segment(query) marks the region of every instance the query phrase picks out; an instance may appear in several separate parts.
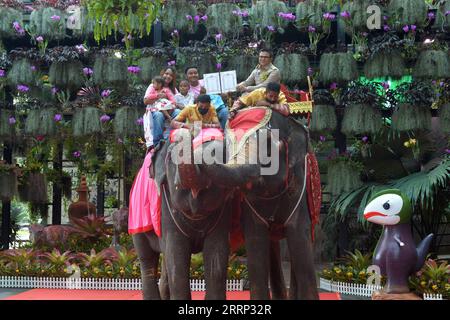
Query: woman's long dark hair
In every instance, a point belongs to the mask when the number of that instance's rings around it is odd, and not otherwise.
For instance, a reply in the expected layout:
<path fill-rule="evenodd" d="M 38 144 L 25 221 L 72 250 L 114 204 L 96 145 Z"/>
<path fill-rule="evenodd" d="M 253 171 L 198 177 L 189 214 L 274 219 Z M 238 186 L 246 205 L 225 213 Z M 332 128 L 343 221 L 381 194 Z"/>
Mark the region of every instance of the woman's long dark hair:
<path fill-rule="evenodd" d="M 169 69 L 172 71 L 173 75 L 173 79 L 169 85 L 167 87 L 171 90 L 173 94 L 176 94 L 176 69 L 172 67 L 168 67 L 161 70 L 160 75 L 163 76 L 165 72 Z"/>

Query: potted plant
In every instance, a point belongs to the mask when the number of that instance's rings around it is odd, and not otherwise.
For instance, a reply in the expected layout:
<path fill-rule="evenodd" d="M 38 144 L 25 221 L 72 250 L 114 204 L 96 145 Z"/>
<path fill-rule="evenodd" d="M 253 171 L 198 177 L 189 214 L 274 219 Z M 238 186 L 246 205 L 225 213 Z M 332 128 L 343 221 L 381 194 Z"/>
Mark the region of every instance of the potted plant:
<path fill-rule="evenodd" d="M 23 25 L 23 17 L 22 12 L 14 8 L 0 6 L 0 38 L 16 37 L 19 35 L 18 31 L 14 27 L 14 23 L 18 23 L 17 27 Z"/>
<path fill-rule="evenodd" d="M 292 83 L 306 84 L 307 77 L 310 64 L 307 56 L 300 54 L 295 53 L 289 54 L 281 54 L 276 56 L 274 63 L 281 71 L 282 82 L 287 84 Z"/>
<path fill-rule="evenodd" d="M 339 155 L 333 154 L 330 156 L 330 160 L 328 164 L 327 179 L 328 183 L 327 188 L 333 197 L 335 197 L 343 193 L 356 189 L 362 185 L 361 177 L 360 176 L 363 169 L 363 165 L 359 162 L 353 159 L 349 153 Z"/>
<path fill-rule="evenodd" d="M 424 26 L 426 22 L 428 7 L 425 0 L 411 0 L 407 1 L 401 0 L 391 0 L 387 7 L 389 18 L 390 24 L 394 26 L 397 30 L 401 31 L 404 26 L 409 25 L 407 26 L 414 25 L 420 27 Z"/>
<path fill-rule="evenodd" d="M 311 117 L 310 130 L 314 132 L 330 131 L 334 131 L 337 126 L 337 119 L 335 109 L 335 102 L 333 97 L 329 91 L 325 89 L 314 90 L 313 98 L 314 104 L 312 113 Z"/>
<path fill-rule="evenodd" d="M 226 34 L 237 36 L 242 27 L 243 17 L 248 16 L 248 10 L 242 10 L 236 4 L 228 3 L 218 3 L 208 6 L 206 13 L 207 18 L 206 25 L 209 33 L 217 33 Z"/>
<path fill-rule="evenodd" d="M 382 92 L 383 88 L 379 83 L 360 81 L 355 81 L 350 83 L 343 95 L 342 100 L 346 106 L 342 124 L 342 132 L 349 135 L 354 134 L 375 134 L 382 128 L 382 119 L 380 111 L 382 102 L 382 98 L 378 92 Z"/>
<path fill-rule="evenodd" d="M 450 78 L 450 60 L 449 55 L 447 50 L 425 50 L 420 53 L 415 66 L 413 70 L 413 76 L 419 78 L 430 78 L 434 79 L 439 78 Z"/>
<path fill-rule="evenodd" d="M 370 44 L 370 54 L 364 66 L 364 73 L 367 78 L 389 77 L 396 78 L 401 78 L 405 73 L 405 62 L 402 54 L 402 50 L 406 40 L 401 40 L 394 32 L 388 32 L 374 38 Z"/>
<path fill-rule="evenodd" d="M 403 83 L 394 90 L 393 94 L 398 102 L 398 104 L 392 116 L 392 128 L 397 131 L 426 130 L 430 129 L 431 123 L 431 114 L 430 109 L 432 102 L 432 90 L 429 84 L 424 82 L 417 81 L 410 83 Z"/>
<path fill-rule="evenodd" d="M 18 168 L 14 165 L 8 164 L 1 160 L 0 163 L 0 200 L 5 201 L 9 201 L 17 195 L 18 187 L 18 182 L 17 178 L 18 172 Z"/>
<path fill-rule="evenodd" d="M 319 80 L 325 84 L 329 84 L 334 82 L 339 83 L 346 83 L 350 81 L 354 80 L 358 78 L 359 74 L 356 61 L 353 56 L 350 52 L 340 52 L 336 53 L 324 53 L 321 57 L 320 61 L 320 65 Z"/>
<path fill-rule="evenodd" d="M 187 31 L 192 28 L 193 24 L 197 25 L 200 21 L 197 15 L 197 11 L 194 5 L 188 2 L 181 0 L 175 0 L 173 1 L 167 2 L 164 9 L 162 19 L 164 26 L 169 30 L 182 30 Z"/>
<path fill-rule="evenodd" d="M 115 52 L 117 53 L 113 55 L 109 54 L 100 54 L 96 57 L 93 69 L 93 80 L 96 85 L 103 86 L 110 86 L 114 87 L 119 90 L 127 86 L 127 63 L 120 52 Z"/>

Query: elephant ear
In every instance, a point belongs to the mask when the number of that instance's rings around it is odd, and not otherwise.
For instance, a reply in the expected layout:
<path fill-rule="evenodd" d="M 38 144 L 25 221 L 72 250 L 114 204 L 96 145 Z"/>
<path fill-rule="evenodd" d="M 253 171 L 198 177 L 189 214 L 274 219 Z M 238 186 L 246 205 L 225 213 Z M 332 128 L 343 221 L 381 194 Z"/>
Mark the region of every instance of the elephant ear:
<path fill-rule="evenodd" d="M 158 192 L 158 195 L 161 195 L 161 188 L 162 184 L 166 182 L 166 163 L 165 163 L 168 150 L 169 144 L 162 140 L 158 146 L 158 150 L 156 150 L 152 157 L 152 166 L 148 169 L 151 170 L 150 174 L 153 178 L 156 184 Z"/>

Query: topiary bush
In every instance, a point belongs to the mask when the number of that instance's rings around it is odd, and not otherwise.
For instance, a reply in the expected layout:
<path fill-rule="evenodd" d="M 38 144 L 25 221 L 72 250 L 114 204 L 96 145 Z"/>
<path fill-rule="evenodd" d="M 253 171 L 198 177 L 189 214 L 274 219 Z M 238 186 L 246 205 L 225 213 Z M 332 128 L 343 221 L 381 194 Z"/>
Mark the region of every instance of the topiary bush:
<path fill-rule="evenodd" d="M 337 119 L 335 109 L 335 102 L 333 97 L 329 91 L 325 89 L 319 89 L 314 91 L 313 95 L 313 99 L 314 103 L 313 110 L 311 115 L 310 130 L 314 132 L 332 131 L 336 130 L 337 124 Z"/>
<path fill-rule="evenodd" d="M 74 91 L 76 91 L 82 86 L 84 81 L 83 74 L 83 64 L 79 61 L 69 61 L 65 62 L 53 62 L 50 67 L 49 74 L 49 81 L 55 86 L 59 89 Z"/>
<path fill-rule="evenodd" d="M 357 79 L 359 75 L 356 61 L 351 53 L 347 52 L 348 53 L 326 53 L 321 56 L 319 78 L 323 83 L 328 84 L 332 82 L 342 83 L 346 83 L 352 80 Z"/>
<path fill-rule="evenodd" d="M 450 60 L 448 52 L 440 50 L 427 50 L 422 52 L 421 52 L 419 56 L 413 71 L 413 76 L 420 78 L 430 78 L 434 79 L 439 78 L 450 78 Z"/>
<path fill-rule="evenodd" d="M 25 134 L 33 136 L 54 136 L 57 131 L 56 121 L 55 123 L 54 117 L 56 113 L 56 109 L 52 108 L 47 108 L 43 109 L 34 109 L 30 110 L 27 116 L 25 123 Z"/>
<path fill-rule="evenodd" d="M 159 56 L 151 56 L 142 58 L 138 61 L 138 65 L 141 69 L 141 70 L 139 74 L 139 77 L 142 82 L 146 84 L 150 84 L 153 77 L 159 75 L 162 68 L 162 66 L 166 66 L 166 62 L 164 58 Z"/>
<path fill-rule="evenodd" d="M 77 109 L 72 119 L 72 124 L 73 134 L 75 137 L 79 137 L 98 134 L 102 132 L 102 128 L 100 119 L 101 113 L 99 109 L 95 107 L 86 107 L 79 109 Z"/>
<path fill-rule="evenodd" d="M 16 31 L 13 27 L 13 23 L 18 22 L 22 27 L 23 23 L 23 16 L 21 12 L 15 9 L 6 7 L 0 7 L 0 38 L 12 37 L 16 37 L 17 36 L 17 32 Z"/>
<path fill-rule="evenodd" d="M 355 189 L 359 187 L 363 184 L 361 180 L 360 175 L 362 170 L 359 164 L 349 159 L 340 157 L 339 159 L 334 159 L 328 166 L 327 177 L 328 183 L 327 187 L 332 196 L 337 196 L 341 194 Z"/>
<path fill-rule="evenodd" d="M 60 10 L 49 7 L 33 10 L 30 17 L 29 29 L 32 35 L 38 36 L 42 36 L 46 39 L 55 40 L 63 40 L 66 36 L 66 13 Z"/>
<path fill-rule="evenodd" d="M 424 0 L 391 0 L 388 6 L 388 12 L 391 19 L 395 24 L 395 25 L 399 31 L 405 25 L 411 25 L 424 26 L 426 19 L 428 10 L 428 6 Z"/>
<path fill-rule="evenodd" d="M 238 11 L 240 10 L 238 6 L 234 4 L 228 3 L 219 3 L 208 6 L 206 13 L 209 19 L 205 22 L 209 32 L 237 35 L 242 27 L 242 17 L 238 15 L 233 14 L 233 11 Z"/>
<path fill-rule="evenodd" d="M 284 2 L 280 1 L 272 0 L 260 0 L 253 4 L 250 11 L 251 20 L 251 25 L 254 29 L 258 24 L 263 29 L 267 28 L 267 26 L 280 27 L 286 26 L 287 22 L 277 16 L 279 12 L 289 12 Z"/>
<path fill-rule="evenodd" d="M 22 202 L 27 202 L 40 204 L 44 204 L 48 202 L 47 187 L 47 182 L 46 177 L 44 174 L 37 172 L 27 172 L 23 178 L 22 176 L 21 182 L 18 187 L 19 197 Z"/>
<path fill-rule="evenodd" d="M 93 70 L 93 79 L 95 84 L 103 86 L 112 86 L 118 89 L 126 86 L 127 82 L 127 63 L 125 59 L 121 59 L 114 56 L 109 57 L 100 55 L 95 59 Z"/>
<path fill-rule="evenodd" d="M 281 81 L 284 83 L 295 83 L 306 84 L 308 73 L 308 69 L 310 66 L 308 58 L 306 56 L 299 54 L 281 54 L 276 57 L 274 63 L 281 71 Z"/>
<path fill-rule="evenodd" d="M 345 28 L 346 32 L 350 35 L 354 32 L 367 31 L 367 19 L 371 15 L 367 13 L 367 8 L 373 4 L 377 1 L 367 0 L 354 0 L 345 3 L 342 8 L 341 12 L 347 11 L 351 15 L 349 20 L 350 22 L 349 24 L 345 23 Z"/>
<path fill-rule="evenodd" d="M 296 5 L 296 18 L 297 26 L 306 27 L 310 25 L 317 27 L 315 28 L 322 26 L 323 14 L 327 12 L 327 7 L 325 2 L 321 0 L 306 0 L 303 2 L 301 2 Z"/>
<path fill-rule="evenodd" d="M 32 65 L 29 60 L 25 59 L 18 59 L 13 62 L 11 69 L 8 73 L 7 78 L 8 82 L 11 86 L 15 88 L 18 84 L 29 85 L 34 85 L 36 81 L 35 73 L 32 70 Z"/>
<path fill-rule="evenodd" d="M 188 30 L 191 22 L 185 17 L 188 16 L 194 17 L 197 13 L 195 6 L 183 0 L 172 0 L 167 3 L 163 12 L 162 21 L 165 28 L 171 30 L 175 29 L 180 30 Z"/>
<path fill-rule="evenodd" d="M 123 107 L 118 109 L 115 115 L 114 122 L 114 131 L 117 137 L 124 138 L 132 136 L 136 136 L 142 134 L 142 128 L 137 124 L 137 120 L 138 120 L 140 116 L 138 108 L 128 107 Z"/>
<path fill-rule="evenodd" d="M 450 103 L 447 103 L 439 107 L 439 116 L 440 124 L 441 128 L 444 133 L 450 134 Z"/>
<path fill-rule="evenodd" d="M 431 127 L 431 114 L 429 109 L 419 105 L 414 105 L 406 103 L 400 103 L 397 107 L 392 116 L 392 128 L 397 131 L 429 130 Z"/>
<path fill-rule="evenodd" d="M 237 80 L 239 82 L 246 80 L 251 73 L 257 65 L 258 63 L 258 57 L 254 56 L 247 55 L 239 56 L 235 55 L 237 56 L 233 56 L 228 59 L 228 69 L 231 70 L 236 70 Z"/>
<path fill-rule="evenodd" d="M 370 78 L 385 77 L 400 78 L 404 75 L 405 69 L 405 63 L 400 51 L 394 50 L 390 52 L 380 52 L 375 55 L 367 60 L 364 66 L 364 71 L 365 77 Z"/>

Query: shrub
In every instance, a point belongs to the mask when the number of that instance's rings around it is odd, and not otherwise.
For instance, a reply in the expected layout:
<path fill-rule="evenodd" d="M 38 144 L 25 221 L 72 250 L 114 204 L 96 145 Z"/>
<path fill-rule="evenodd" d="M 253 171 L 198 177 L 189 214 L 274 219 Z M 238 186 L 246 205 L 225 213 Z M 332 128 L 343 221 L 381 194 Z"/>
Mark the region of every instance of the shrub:
<path fill-rule="evenodd" d="M 46 39 L 57 40 L 63 40 L 66 36 L 66 14 L 62 11 L 51 7 L 48 7 L 35 10 L 30 14 L 30 22 L 29 27 L 32 35 L 38 36 L 42 36 Z M 55 18 L 59 16 L 59 19 Z"/>

